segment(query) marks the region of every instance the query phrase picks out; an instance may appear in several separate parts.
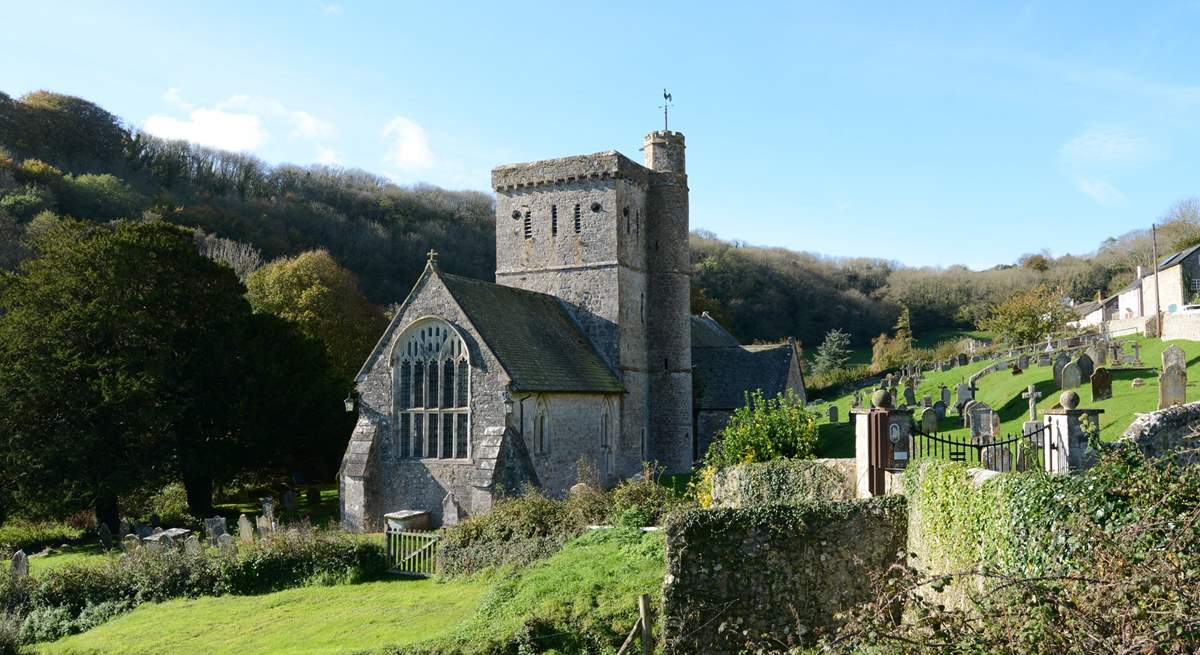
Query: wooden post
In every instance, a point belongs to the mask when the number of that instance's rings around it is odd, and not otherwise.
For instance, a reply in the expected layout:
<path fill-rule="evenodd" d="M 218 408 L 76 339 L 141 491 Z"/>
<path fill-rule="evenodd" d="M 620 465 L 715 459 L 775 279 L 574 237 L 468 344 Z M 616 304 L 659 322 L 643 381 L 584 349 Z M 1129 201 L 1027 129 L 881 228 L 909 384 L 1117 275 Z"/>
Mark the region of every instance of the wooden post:
<path fill-rule="evenodd" d="M 652 633 L 649 620 L 649 596 L 644 594 L 639 596 L 638 602 L 639 612 L 639 621 L 641 625 L 641 637 L 642 655 L 651 655 L 652 651 Z"/>

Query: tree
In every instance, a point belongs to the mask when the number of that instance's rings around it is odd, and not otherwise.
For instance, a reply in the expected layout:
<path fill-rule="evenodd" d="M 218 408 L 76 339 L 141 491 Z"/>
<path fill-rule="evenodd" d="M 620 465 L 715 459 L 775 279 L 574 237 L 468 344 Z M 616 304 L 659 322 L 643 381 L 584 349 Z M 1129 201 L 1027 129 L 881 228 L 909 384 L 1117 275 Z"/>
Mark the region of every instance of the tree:
<path fill-rule="evenodd" d="M 850 353 L 849 342 L 849 335 L 840 329 L 834 328 L 826 333 L 824 340 L 818 349 L 814 358 L 813 373 L 820 374 L 844 367 L 848 361 Z"/>
<path fill-rule="evenodd" d="M 303 333 L 322 342 L 336 371 L 341 375 L 348 385 L 387 325 L 381 310 L 363 296 L 352 273 L 338 265 L 326 250 L 318 250 L 271 262 L 247 277 L 247 297 L 255 311 L 269 313 L 297 325 Z"/>
<path fill-rule="evenodd" d="M 1009 344 L 1020 345 L 1038 342 L 1063 328 L 1073 317 L 1072 311 L 1064 303 L 1063 293 L 1044 285 L 1038 285 L 1031 288 L 1015 292 L 1006 300 L 994 306 L 978 327 L 992 332 L 999 340 Z"/>
<path fill-rule="evenodd" d="M 894 339 L 899 345 L 900 349 L 907 352 L 911 352 L 914 341 L 910 315 L 908 307 L 904 305 L 894 327 Z"/>
<path fill-rule="evenodd" d="M 255 363 L 239 343 L 250 330 L 251 310 L 233 273 L 197 253 L 191 233 L 163 223 L 119 223 L 109 227 L 62 219 L 32 239 L 33 256 L 0 280 L 0 437 L 5 455 L 2 463 L 26 506 L 46 513 L 93 506 L 98 520 L 116 529 L 119 495 L 178 475 L 188 488 L 189 503 L 198 515 L 211 508 L 212 477 L 242 465 L 236 451 L 256 435 L 242 428 Z"/>

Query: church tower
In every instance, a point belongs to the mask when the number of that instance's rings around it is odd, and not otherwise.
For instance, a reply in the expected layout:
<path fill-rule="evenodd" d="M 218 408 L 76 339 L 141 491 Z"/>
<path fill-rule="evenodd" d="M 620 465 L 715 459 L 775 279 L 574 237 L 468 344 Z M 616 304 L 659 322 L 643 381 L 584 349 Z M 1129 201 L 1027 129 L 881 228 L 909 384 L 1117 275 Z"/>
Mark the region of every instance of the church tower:
<path fill-rule="evenodd" d="M 645 167 L 614 151 L 496 167 L 491 174 L 496 200 L 497 283 L 553 295 L 562 301 L 606 363 L 618 374 L 626 391 L 621 402 L 614 477 L 638 473 L 642 461 L 656 460 L 673 472 L 691 468 L 691 383 L 689 301 L 688 208 L 682 133 L 655 132 L 645 137 Z"/>

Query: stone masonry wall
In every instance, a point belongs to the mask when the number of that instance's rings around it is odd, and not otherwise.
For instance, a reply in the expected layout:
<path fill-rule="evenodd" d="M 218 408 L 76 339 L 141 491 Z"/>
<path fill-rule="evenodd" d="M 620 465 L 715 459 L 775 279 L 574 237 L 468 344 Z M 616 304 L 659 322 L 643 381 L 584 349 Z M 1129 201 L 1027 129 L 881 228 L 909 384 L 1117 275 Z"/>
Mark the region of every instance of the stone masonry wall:
<path fill-rule="evenodd" d="M 1163 339 L 1168 340 L 1180 339 L 1185 340 L 1200 341 L 1200 312 L 1189 312 L 1184 314 L 1165 314 L 1163 318 Z"/>
<path fill-rule="evenodd" d="M 1121 437 L 1120 442 L 1135 442 L 1148 457 L 1159 457 L 1181 448 L 1193 451 L 1183 456 L 1184 462 L 1194 464 L 1200 461 L 1200 434 L 1200 401 L 1139 415 Z"/>
<path fill-rule="evenodd" d="M 892 496 L 865 500 L 822 503 L 806 507 L 767 506 L 749 509 L 690 510 L 669 515 L 665 528 L 667 569 L 663 594 L 663 631 L 665 654 L 733 654 L 766 646 L 775 652 L 784 644 L 812 642 L 816 635 L 835 626 L 834 615 L 872 598 L 872 576 L 886 572 L 905 548 L 907 523 L 904 497 Z"/>

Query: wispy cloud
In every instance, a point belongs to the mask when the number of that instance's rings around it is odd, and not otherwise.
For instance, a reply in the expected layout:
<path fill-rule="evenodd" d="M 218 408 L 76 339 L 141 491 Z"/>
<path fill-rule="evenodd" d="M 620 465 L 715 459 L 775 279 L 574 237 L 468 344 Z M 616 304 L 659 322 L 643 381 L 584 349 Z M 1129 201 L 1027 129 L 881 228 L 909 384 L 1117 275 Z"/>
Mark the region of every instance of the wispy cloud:
<path fill-rule="evenodd" d="M 199 106 L 187 101 L 179 88 L 171 88 L 164 95 L 164 101 L 179 114 L 163 113 L 152 115 L 143 123 L 143 130 L 162 138 L 187 140 L 191 142 L 225 150 L 253 152 L 262 149 L 272 138 L 273 133 L 284 132 L 288 140 L 312 143 L 319 160 L 325 163 L 337 163 L 337 154 L 325 144 L 336 136 L 336 130 L 332 124 L 320 119 L 308 112 L 288 107 L 274 99 L 260 96 L 234 95 L 209 107 Z"/>
<path fill-rule="evenodd" d="M 1122 203 L 1127 197 L 1112 181 L 1116 176 L 1156 157 L 1157 149 L 1155 144 L 1127 126 L 1094 123 L 1070 139 L 1059 149 L 1058 158 L 1060 166 L 1079 191 L 1101 204 L 1108 205 Z"/>
<path fill-rule="evenodd" d="M 338 4 L 322 4 L 321 7 L 322 12 L 332 15 L 339 15 L 343 13 L 343 7 Z"/>
<path fill-rule="evenodd" d="M 427 169 L 434 165 L 435 159 L 424 130 L 419 124 L 403 116 L 396 116 L 383 127 L 382 136 L 391 142 L 383 158 L 385 162 L 403 171 L 408 172 Z"/>

